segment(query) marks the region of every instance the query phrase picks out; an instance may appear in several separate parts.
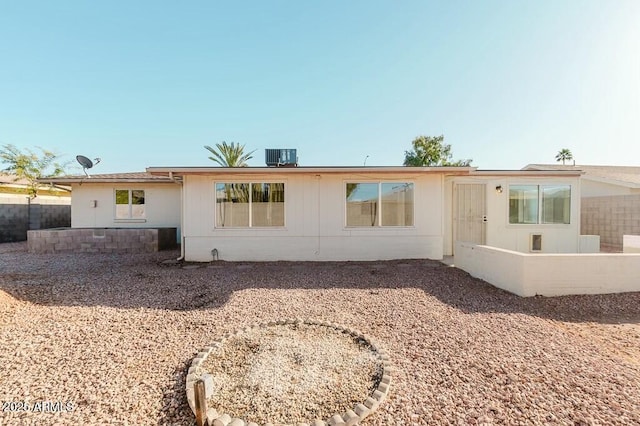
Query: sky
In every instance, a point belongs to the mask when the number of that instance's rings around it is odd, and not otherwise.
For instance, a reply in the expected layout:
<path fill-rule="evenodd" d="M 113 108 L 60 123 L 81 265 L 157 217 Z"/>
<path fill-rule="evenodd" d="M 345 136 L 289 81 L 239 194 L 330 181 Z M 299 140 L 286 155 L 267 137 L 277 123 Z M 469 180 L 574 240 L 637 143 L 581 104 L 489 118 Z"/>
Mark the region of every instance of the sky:
<path fill-rule="evenodd" d="M 140 171 L 149 166 L 215 166 L 204 147 L 225 141 L 244 144 L 247 151 L 255 150 L 249 166 L 264 166 L 264 148 L 296 148 L 301 166 L 361 166 L 400 166 L 415 137 L 443 135 L 452 148 L 453 159 L 473 159 L 472 165 L 485 169 L 519 169 L 530 163 L 554 163 L 559 149 L 570 148 L 577 164 L 640 165 L 640 0 L 432 1 L 188 1 L 0 1 L 0 145 L 12 144 L 22 149 L 47 148 L 72 161 L 77 154 L 102 159 L 92 173 Z"/>

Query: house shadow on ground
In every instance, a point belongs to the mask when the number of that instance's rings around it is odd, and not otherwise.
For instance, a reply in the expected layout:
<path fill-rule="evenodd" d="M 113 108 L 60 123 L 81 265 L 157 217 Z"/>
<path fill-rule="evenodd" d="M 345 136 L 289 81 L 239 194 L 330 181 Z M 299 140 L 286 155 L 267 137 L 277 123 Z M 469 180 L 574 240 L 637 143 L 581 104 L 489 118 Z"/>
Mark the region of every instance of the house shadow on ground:
<path fill-rule="evenodd" d="M 182 311 L 218 308 L 226 304 L 235 292 L 251 289 L 296 290 L 350 289 L 374 291 L 382 289 L 419 289 L 443 303 L 466 313 L 516 313 L 569 322 L 640 323 L 640 293 L 576 296 L 522 298 L 499 289 L 460 270 L 432 260 L 403 260 L 364 262 L 235 262 L 187 263 L 175 261 L 180 252 L 172 251 L 144 254 L 97 255 L 93 254 L 31 254 L 26 252 L 26 244 L 1 244 L 0 256 L 3 272 L 0 276 L 0 290 L 17 299 L 41 305 L 56 306 L 107 306 L 119 308 L 146 308 Z"/>

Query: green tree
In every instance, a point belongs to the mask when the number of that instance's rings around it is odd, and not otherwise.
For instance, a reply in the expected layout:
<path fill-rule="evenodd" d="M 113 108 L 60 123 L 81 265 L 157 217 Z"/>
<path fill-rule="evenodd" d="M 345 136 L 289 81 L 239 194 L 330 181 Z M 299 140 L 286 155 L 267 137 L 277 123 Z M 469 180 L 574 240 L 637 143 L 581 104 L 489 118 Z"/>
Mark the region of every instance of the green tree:
<path fill-rule="evenodd" d="M 557 163 L 558 162 L 562 161 L 562 164 L 565 165 L 565 161 L 568 160 L 573 160 L 573 156 L 570 150 L 566 148 L 564 148 L 559 151 L 555 158 L 556 158 Z"/>
<path fill-rule="evenodd" d="M 0 173 L 16 176 L 16 180 L 25 179 L 28 186 L 27 191 L 30 197 L 35 198 L 41 185 L 38 180 L 42 178 L 58 176 L 65 173 L 64 169 L 65 165 L 58 162 L 59 155 L 53 152 L 37 147 L 41 152 L 40 154 L 36 153 L 29 149 L 22 151 L 12 144 L 4 144 L 0 150 L 0 162 L 4 163 L 6 167 L 0 171 Z"/>
<path fill-rule="evenodd" d="M 244 152 L 245 146 L 232 142 L 228 144 L 224 141 L 221 143 L 216 144 L 216 149 L 209 146 L 204 146 L 204 148 L 211 152 L 212 156 L 208 157 L 211 160 L 223 167 L 248 167 L 247 161 L 252 158 L 252 155 L 255 150 L 245 154 Z"/>
<path fill-rule="evenodd" d="M 451 151 L 451 145 L 444 143 L 444 135 L 434 137 L 428 136 L 418 136 L 412 142 L 413 149 L 410 151 L 405 151 L 405 155 L 404 166 L 469 166 L 473 159 L 451 161 L 452 156 Z"/>

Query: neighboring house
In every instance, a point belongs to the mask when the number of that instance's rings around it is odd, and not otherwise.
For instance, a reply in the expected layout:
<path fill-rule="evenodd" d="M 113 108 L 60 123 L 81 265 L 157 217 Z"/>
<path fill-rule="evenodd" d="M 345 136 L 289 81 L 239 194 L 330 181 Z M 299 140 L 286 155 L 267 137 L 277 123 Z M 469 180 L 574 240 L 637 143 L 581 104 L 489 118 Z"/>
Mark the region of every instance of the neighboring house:
<path fill-rule="evenodd" d="M 0 174 L 0 243 L 4 242 L 23 241 L 27 239 L 27 231 L 31 229 L 40 229 L 69 226 L 71 218 L 70 203 L 71 205 L 70 188 L 44 186 L 38 190 L 37 197 L 33 198 L 29 196 L 28 187 L 28 181 L 19 179 L 12 175 Z"/>
<path fill-rule="evenodd" d="M 640 195 L 640 167 L 626 166 L 573 165 L 543 164 L 529 164 L 521 170 L 548 170 L 571 171 L 583 172 L 581 188 L 581 197 L 586 198 L 606 196 L 635 195 Z"/>
<path fill-rule="evenodd" d="M 582 234 L 600 235 L 603 251 L 621 251 L 623 247 L 623 235 L 640 235 L 640 167 L 578 165 L 572 166 L 552 164 L 530 164 L 522 170 L 548 170 L 579 171 L 583 173 L 581 181 L 581 228 Z"/>

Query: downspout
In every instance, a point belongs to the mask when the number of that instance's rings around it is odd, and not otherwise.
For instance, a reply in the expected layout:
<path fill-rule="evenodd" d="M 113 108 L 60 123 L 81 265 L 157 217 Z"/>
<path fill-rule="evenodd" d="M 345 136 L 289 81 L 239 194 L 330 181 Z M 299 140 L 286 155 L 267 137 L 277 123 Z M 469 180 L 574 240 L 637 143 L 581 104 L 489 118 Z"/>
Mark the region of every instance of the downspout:
<path fill-rule="evenodd" d="M 184 260 L 185 254 L 185 248 L 184 225 L 184 188 L 183 181 L 175 178 L 172 171 L 170 171 L 168 176 L 171 181 L 181 186 L 181 192 L 180 190 L 181 200 L 180 227 L 181 227 L 181 249 L 180 257 L 175 260 L 180 261 Z"/>

